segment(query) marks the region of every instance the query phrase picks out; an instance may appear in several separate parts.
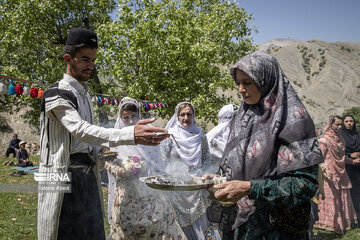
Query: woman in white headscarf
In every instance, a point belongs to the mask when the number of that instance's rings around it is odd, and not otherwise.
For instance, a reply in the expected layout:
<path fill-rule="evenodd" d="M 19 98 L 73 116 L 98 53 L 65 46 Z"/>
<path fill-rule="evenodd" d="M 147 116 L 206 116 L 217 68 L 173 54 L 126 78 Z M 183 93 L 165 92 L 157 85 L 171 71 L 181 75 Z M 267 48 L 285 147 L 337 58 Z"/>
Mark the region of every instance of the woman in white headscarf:
<path fill-rule="evenodd" d="M 172 134 L 176 141 L 170 138 L 162 142 L 161 147 L 163 158 L 166 164 L 166 172 L 170 175 L 176 178 L 183 179 L 191 178 L 193 176 L 200 176 L 210 168 L 212 163 L 207 141 L 206 136 L 196 124 L 195 115 L 195 108 L 190 102 L 181 102 L 176 106 L 175 113 L 167 125 L 166 128 L 169 134 Z M 168 197 L 176 213 L 178 221 L 188 240 L 221 239 L 216 227 L 208 221 L 206 214 L 206 209 L 209 202 L 207 198 L 208 193 L 205 190 L 192 192 L 169 192 Z"/>
<path fill-rule="evenodd" d="M 220 109 L 220 110 L 218 114 L 218 125 L 216 126 L 212 129 L 206 134 L 210 150 L 211 156 L 212 154 L 213 159 L 218 160 L 220 161 L 224 152 L 225 147 L 230 131 L 231 120 L 232 120 L 235 114 L 238 107 L 237 105 L 229 104 L 224 106 Z"/>
<path fill-rule="evenodd" d="M 141 177 L 157 174 L 164 168 L 162 160 L 159 146 L 149 146 L 139 145 L 129 146 L 120 146 L 110 150 L 118 152 L 118 158 L 113 162 L 106 162 L 105 167 L 108 171 L 109 180 L 108 219 L 111 226 L 111 232 L 107 239 L 134 239 L 138 240 L 143 239 L 185 239 L 185 235 L 176 221 L 176 218 L 171 206 L 168 205 L 160 191 L 152 189 L 138 179 Z M 119 114 L 114 128 L 122 128 L 128 126 L 134 125 L 141 119 L 141 115 L 138 102 L 134 99 L 126 97 L 121 100 L 119 107 Z"/>

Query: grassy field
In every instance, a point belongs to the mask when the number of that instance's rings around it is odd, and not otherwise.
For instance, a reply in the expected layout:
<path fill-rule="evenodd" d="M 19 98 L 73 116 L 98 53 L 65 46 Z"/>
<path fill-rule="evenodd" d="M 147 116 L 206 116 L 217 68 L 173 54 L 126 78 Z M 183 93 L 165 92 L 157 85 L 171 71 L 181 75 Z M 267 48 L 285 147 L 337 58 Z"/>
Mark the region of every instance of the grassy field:
<path fill-rule="evenodd" d="M 0 193 L 0 240 L 13 240 L 22 239 L 20 240 L 36 239 L 37 204 L 37 193 Z M 15 159 L 0 158 L 0 184 L 36 184 L 33 174 L 24 175 L 19 177 L 10 177 L 9 174 L 15 171 L 11 166 L 4 166 L 3 163 L 8 160 L 13 160 L 15 163 Z M 348 232 L 342 236 L 329 232 L 315 229 L 315 239 L 320 240 L 333 240 L 337 239 L 348 240 L 356 240 L 360 239 L 360 228 L 358 228 Z M 103 187 L 105 202 L 104 206 L 107 207 L 107 188 Z M 109 226 L 106 219 L 104 219 L 106 233 L 109 233 Z M 37 165 L 39 161 L 39 157 L 34 157 L 30 159 Z M 106 209 L 104 213 L 107 213 Z"/>
<path fill-rule="evenodd" d="M 32 240 L 37 239 L 37 193 L 27 193 L 23 194 L 13 193 L 0 193 L 0 240 L 19 240 L 17 239 L 26 240 Z M 13 166 L 4 166 L 3 163 L 8 160 L 13 160 L 15 163 L 15 158 L 0 158 L 0 184 L 36 184 L 33 174 L 23 175 L 19 177 L 10 177 L 9 174 L 17 170 L 10 168 Z M 103 191 L 105 199 L 105 209 L 107 206 L 107 187 L 103 187 Z M 109 224 L 107 223 L 107 219 L 104 219 L 105 225 L 105 230 L 108 235 L 109 232 Z M 34 157 L 30 159 L 36 166 L 39 161 L 39 157 Z M 107 209 L 105 211 L 107 214 Z"/>

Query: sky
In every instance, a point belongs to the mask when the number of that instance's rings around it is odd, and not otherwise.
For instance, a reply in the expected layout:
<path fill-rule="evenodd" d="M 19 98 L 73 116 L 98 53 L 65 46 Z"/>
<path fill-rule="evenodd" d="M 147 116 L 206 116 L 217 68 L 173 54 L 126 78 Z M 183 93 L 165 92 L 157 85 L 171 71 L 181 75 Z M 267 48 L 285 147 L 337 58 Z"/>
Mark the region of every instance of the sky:
<path fill-rule="evenodd" d="M 316 39 L 328 42 L 344 41 L 347 42 L 360 42 L 360 0 L 237 0 L 240 7 L 244 8 L 247 13 L 252 13 L 254 18 L 252 24 L 257 26 L 258 32 L 251 34 L 255 44 L 260 44 L 275 38 L 288 38 L 305 41 Z"/>
<path fill-rule="evenodd" d="M 255 44 L 259 44 L 277 38 L 288 38 L 305 41 L 312 40 L 320 40 L 328 42 L 344 41 L 347 42 L 360 42 L 360 0 L 236 0 L 240 7 L 244 8 L 247 13 L 253 14 L 254 20 L 250 23 L 257 27 L 258 33 L 253 32 L 252 37 Z M 116 11 L 111 15 L 113 19 L 116 18 Z"/>

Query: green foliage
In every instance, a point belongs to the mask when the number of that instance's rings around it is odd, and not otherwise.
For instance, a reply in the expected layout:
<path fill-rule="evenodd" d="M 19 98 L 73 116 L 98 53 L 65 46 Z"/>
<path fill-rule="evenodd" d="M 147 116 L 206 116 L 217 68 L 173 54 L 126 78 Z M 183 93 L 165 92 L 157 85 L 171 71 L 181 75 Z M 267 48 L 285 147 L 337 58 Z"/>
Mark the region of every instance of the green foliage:
<path fill-rule="evenodd" d="M 297 45 L 301 47 L 297 48 L 302 50 L 299 51 L 302 53 L 303 53 L 307 51 L 308 49 L 308 48 L 302 45 Z"/>
<path fill-rule="evenodd" d="M 113 86 L 109 90 L 111 95 L 128 95 L 136 98 L 164 102 L 171 107 L 157 111 L 160 117 L 168 117 L 172 115 L 176 104 L 184 100 L 191 101 L 199 111 L 198 117 L 203 117 L 207 120 L 217 120 L 213 118 L 221 106 L 232 100 L 230 98 L 216 95 L 219 89 L 223 90 L 230 89 L 235 86 L 228 71 L 222 66 L 227 66 L 235 62 L 241 57 L 254 49 L 250 38 L 251 28 L 247 26 L 251 16 L 238 6 L 236 2 L 215 0 L 186 0 L 180 1 L 172 0 L 158 1 L 138 0 L 132 1 L 124 0 L 119 2 L 119 6 L 117 20 L 109 24 L 103 24 L 98 31 L 106 45 L 100 50 L 98 60 L 102 65 L 101 71 L 106 75 Z"/>
<path fill-rule="evenodd" d="M 276 47 L 272 50 L 275 52 L 276 52 L 280 49 L 282 48 L 280 47 Z"/>
<path fill-rule="evenodd" d="M 117 21 L 112 22 L 109 14 L 114 10 L 117 0 L 81 0 L 77 1 L 53 0 L 48 1 L 0 0 L 0 74 L 30 80 L 43 84 L 50 85 L 60 79 L 65 71 L 65 64 L 62 57 L 62 50 L 69 27 L 87 27 L 95 30 L 99 36 L 99 52 L 96 70 L 90 82 L 90 91 L 123 96 L 128 95 L 139 99 L 166 102 L 171 107 L 158 110 L 157 114 L 163 117 L 172 115 L 176 103 L 185 100 L 192 101 L 199 110 L 199 116 L 209 119 L 216 114 L 220 107 L 232 100 L 223 95 L 219 97 L 215 92 L 233 88 L 234 84 L 225 68 L 247 53 L 255 49 L 251 42 L 250 34 L 253 29 L 247 26 L 252 17 L 236 4 L 236 2 L 215 0 L 179 1 L 170 0 L 160 1 L 119 1 L 119 13 Z M 6 96 L 5 101 L 1 100 L 0 111 L 16 111 L 20 106 L 30 105 L 32 110 L 23 115 L 37 132 L 39 124 L 39 111 L 40 101 L 29 98 L 18 98 Z M 116 113 L 116 108 L 95 106 L 96 116 Z"/>
<path fill-rule="evenodd" d="M 310 63 L 310 59 L 307 55 L 307 51 L 308 49 L 307 47 L 303 47 L 300 51 L 302 54 L 302 58 L 303 60 L 302 65 L 305 72 L 305 73 L 310 74 L 311 74 Z M 312 55 L 311 53 L 310 55 L 308 56 Z M 311 50 L 309 51 L 311 52 Z"/>
<path fill-rule="evenodd" d="M 318 51 L 320 55 L 324 55 L 325 53 L 325 49 L 318 48 Z"/>
<path fill-rule="evenodd" d="M 295 85 L 301 88 L 302 88 L 302 84 L 298 83 L 295 79 L 293 82 L 294 86 Z"/>
<path fill-rule="evenodd" d="M 0 130 L 8 126 L 6 119 L 6 118 L 0 115 Z"/>
<path fill-rule="evenodd" d="M 343 46 L 341 46 L 341 50 L 351 52 L 351 49 Z"/>
<path fill-rule="evenodd" d="M 0 96 L 0 115 L 3 111 L 4 112 L 11 114 L 15 112 L 17 112 L 21 109 L 24 97 L 25 96 L 17 97 L 13 95 L 9 95 L 5 94 Z M 0 129 L 5 131 L 8 126 L 7 122 L 5 117 L 1 116 L 0 119 Z"/>
<path fill-rule="evenodd" d="M 322 106 L 311 99 L 307 99 L 305 102 L 309 105 L 313 107 L 319 107 Z"/>
<path fill-rule="evenodd" d="M 316 71 L 312 73 L 311 76 L 318 75 L 319 73 L 319 71 Z"/>
<path fill-rule="evenodd" d="M 360 231 L 360 229 L 359 228 L 355 228 L 351 230 L 345 232 L 345 234 L 343 235 L 338 234 L 331 231 L 328 231 L 320 229 L 314 228 L 313 233 L 314 231 L 314 238 L 312 239 L 321 240 L 355 240 L 359 239 Z"/>
<path fill-rule="evenodd" d="M 24 122 L 28 123 L 31 128 L 33 133 L 39 133 L 39 111 L 40 107 L 41 99 L 37 98 L 31 98 L 27 96 L 4 95 L 0 97 L 0 112 L 6 112 L 11 114 L 19 111 L 23 108 L 30 109 L 20 116 L 26 121 Z M 0 116 L 0 129 L 6 129 L 8 126 L 5 117 Z"/>
<path fill-rule="evenodd" d="M 27 123 L 30 127 L 32 131 L 32 133 L 36 133 L 38 134 L 40 133 L 39 116 L 39 112 L 41 103 L 41 99 L 37 98 L 31 99 L 33 98 L 29 99 L 28 100 L 25 104 L 27 104 L 27 106 L 30 106 L 30 110 L 26 111 L 21 117 L 22 117 L 25 119 L 25 123 Z"/>
<path fill-rule="evenodd" d="M 39 0 L 30 1 L 22 0 L 0 0 L 0 40 L 1 44 L 0 51 L 0 71 L 2 75 L 10 76 L 29 80 L 43 84 L 49 85 L 61 79 L 65 70 L 65 64 L 62 57 L 62 50 L 65 43 L 66 35 L 70 27 L 84 27 L 96 29 L 99 24 L 103 24 L 111 20 L 109 15 L 115 7 L 115 0 L 103 0 L 99 1 L 91 0 L 80 0 L 76 1 L 54 0 L 45 1 Z M 33 110 L 25 115 L 29 122 L 36 128 L 39 124 L 39 103 L 29 98 L 23 98 L 24 104 L 30 105 Z M 17 98 L 7 98 L 0 106 L 0 111 L 7 111 L 17 106 Z"/>
<path fill-rule="evenodd" d="M 353 116 L 356 122 L 356 126 L 358 131 L 360 131 L 360 107 L 353 107 L 344 111 L 343 115 L 349 114 Z"/>
<path fill-rule="evenodd" d="M 325 50 L 322 50 L 324 51 L 319 54 L 322 55 L 321 58 L 321 60 L 319 64 L 319 70 L 320 72 L 325 65 L 327 61 L 325 56 L 321 54 L 324 54 L 325 52 Z"/>

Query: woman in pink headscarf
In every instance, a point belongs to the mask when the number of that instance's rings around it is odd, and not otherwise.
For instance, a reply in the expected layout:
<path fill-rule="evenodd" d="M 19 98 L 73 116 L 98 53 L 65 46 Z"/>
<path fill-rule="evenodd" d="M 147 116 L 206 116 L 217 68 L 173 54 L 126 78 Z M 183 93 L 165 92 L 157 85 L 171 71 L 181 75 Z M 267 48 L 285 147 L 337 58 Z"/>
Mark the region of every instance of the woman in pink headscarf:
<path fill-rule="evenodd" d="M 324 188 L 325 198 L 323 201 L 320 197 L 319 210 L 319 221 L 315 222 L 315 227 L 336 232 L 336 233 L 343 234 L 345 230 L 351 230 L 351 223 L 357 223 L 354 207 L 350 195 L 350 190 L 352 187 L 351 183 L 345 169 L 345 144 L 344 140 L 341 136 L 341 131 L 343 119 L 339 116 L 332 116 L 329 120 L 322 136 L 319 141 L 321 150 L 324 157 L 324 163 L 320 164 L 320 166 L 324 174 Z"/>

